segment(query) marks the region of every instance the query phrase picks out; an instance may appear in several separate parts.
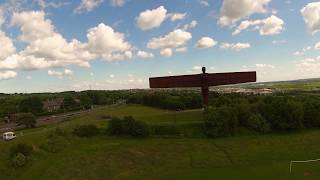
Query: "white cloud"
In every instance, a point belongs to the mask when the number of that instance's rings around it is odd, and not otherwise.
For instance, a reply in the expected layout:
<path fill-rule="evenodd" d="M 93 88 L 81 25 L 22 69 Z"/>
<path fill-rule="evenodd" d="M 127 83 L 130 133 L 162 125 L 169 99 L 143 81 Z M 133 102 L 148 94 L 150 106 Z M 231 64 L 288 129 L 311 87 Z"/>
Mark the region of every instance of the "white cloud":
<path fill-rule="evenodd" d="M 228 49 L 236 51 L 241 51 L 243 49 L 251 48 L 251 45 L 248 43 L 222 43 L 220 47 L 222 49 Z"/>
<path fill-rule="evenodd" d="M 165 36 L 157 38 L 153 38 L 147 43 L 147 47 L 151 49 L 156 49 L 171 48 L 175 48 L 179 46 L 183 45 L 192 38 L 192 34 L 183 30 L 179 29 L 176 29 Z"/>
<path fill-rule="evenodd" d="M 260 35 L 273 35 L 278 34 L 282 31 L 284 30 L 283 24 L 284 26 L 284 21 L 276 16 L 272 15 L 272 16 L 264 20 L 263 19 L 263 24 L 261 28 L 260 29 Z"/>
<path fill-rule="evenodd" d="M 175 51 L 178 52 L 185 52 L 189 49 L 186 47 L 179 47 L 181 48 L 176 48 Z"/>
<path fill-rule="evenodd" d="M 114 77 L 115 79 L 115 75 L 114 74 L 110 74 L 109 77 L 113 79 Z"/>
<path fill-rule="evenodd" d="M 284 44 L 288 42 L 285 40 L 274 40 L 273 39 L 272 44 Z"/>
<path fill-rule="evenodd" d="M 305 76 L 310 76 L 308 77 L 314 76 L 312 77 L 319 76 L 320 74 L 320 70 L 319 72 L 320 66 L 320 57 L 316 57 L 318 58 L 310 58 L 304 59 L 300 61 L 296 62 L 296 69 L 297 71 Z"/>
<path fill-rule="evenodd" d="M 45 15 L 44 11 L 26 11 L 28 12 L 14 13 L 11 22 L 12 26 L 13 25 L 19 26 L 23 34 L 19 36 L 18 39 L 25 42 L 33 42 L 40 39 L 44 39 L 47 37 L 51 37 L 55 35 L 54 28 L 51 21 L 47 19 L 45 19 Z"/>
<path fill-rule="evenodd" d="M 30 80 L 32 80 L 32 76 L 26 76 L 25 79 Z"/>
<path fill-rule="evenodd" d="M 73 12 L 76 13 L 81 13 L 85 11 L 89 12 L 90 11 L 91 11 L 102 3 L 105 0 L 81 0 L 81 2 L 79 6 L 75 9 L 74 10 Z"/>
<path fill-rule="evenodd" d="M 111 5 L 114 6 L 122 7 L 126 2 L 126 0 L 111 0 Z"/>
<path fill-rule="evenodd" d="M 5 33 L 0 31 L 0 40 L 1 44 L 0 53 L 0 61 L 15 53 L 16 49 L 12 41 L 9 37 L 7 37 Z"/>
<path fill-rule="evenodd" d="M 161 55 L 165 57 L 171 57 L 173 53 L 171 48 L 164 48 L 166 49 L 162 49 L 160 52 Z"/>
<path fill-rule="evenodd" d="M 73 75 L 73 71 L 69 69 L 64 69 L 64 73 L 63 71 L 64 75 L 68 76 L 72 76 Z"/>
<path fill-rule="evenodd" d="M 188 24 L 184 25 L 182 29 L 185 31 L 189 29 L 195 28 L 198 24 L 199 23 L 195 20 L 192 21 Z"/>
<path fill-rule="evenodd" d="M 43 9 L 48 8 L 46 7 L 58 8 L 63 6 L 68 5 L 71 3 L 69 2 L 56 2 L 45 0 L 37 0 L 37 2 L 40 8 Z"/>
<path fill-rule="evenodd" d="M 220 18 L 219 16 L 218 24 L 222 26 L 230 26 L 242 19 L 250 16 L 257 13 L 266 13 L 267 11 L 267 5 L 272 1 L 270 0 L 223 0 L 223 2 L 222 6 L 220 10 Z"/>
<path fill-rule="evenodd" d="M 151 53 L 143 51 L 138 51 L 137 55 L 139 58 L 146 59 L 150 59 L 154 57 L 155 56 Z"/>
<path fill-rule="evenodd" d="M 173 23 L 175 21 L 184 19 L 187 15 L 187 13 L 172 13 L 174 14 L 169 14 L 170 19 Z"/>
<path fill-rule="evenodd" d="M 261 20 L 257 20 L 253 21 L 245 20 L 246 21 L 242 21 L 240 24 L 235 30 L 232 34 L 232 35 L 236 35 L 242 32 L 242 31 L 247 29 L 251 26 L 254 26 L 259 25 L 263 22 Z"/>
<path fill-rule="evenodd" d="M 130 43 L 125 41 L 125 37 L 124 34 L 117 32 L 114 31 L 113 28 L 104 24 L 100 24 L 96 27 L 92 28 L 88 30 L 87 39 L 88 37 L 88 48 L 91 52 L 104 59 L 109 61 L 116 60 L 128 59 L 132 58 L 131 45 Z"/>
<path fill-rule="evenodd" d="M 88 61 L 94 59 L 96 56 L 87 50 L 87 45 L 75 39 L 69 42 L 59 33 L 55 32 L 55 28 L 50 20 L 46 19 L 44 11 L 27 11 L 29 12 L 14 13 L 12 19 L 11 24 L 19 27 L 22 33 L 18 38 L 20 40 L 27 43 L 27 47 L 18 53 L 10 56 L 0 62 L 0 69 L 38 69 L 50 67 L 57 67 L 71 64 L 75 64 L 82 67 L 86 67 L 90 66 Z"/>
<path fill-rule="evenodd" d="M 24 49 L 17 53 L 15 53 L 15 48 L 12 42 L 5 34 L 0 32 L 0 39 L 4 48 L 0 49 L 0 69 L 26 69 L 30 70 L 35 69 L 40 69 L 54 67 L 61 67 L 73 64 L 82 67 L 90 67 L 89 61 L 99 58 L 110 61 L 129 59 L 133 58 L 132 48 L 131 44 L 125 40 L 124 34 L 114 31 L 109 25 L 101 24 L 88 30 L 87 36 L 88 42 L 83 43 L 75 39 L 68 41 L 60 34 L 55 31 L 55 28 L 50 20 L 45 18 L 45 13 L 42 11 L 27 11 L 29 12 L 14 13 L 12 19 L 11 24 L 20 28 L 22 34 L 18 36 L 19 40 L 24 42 L 28 45 Z"/>
<path fill-rule="evenodd" d="M 192 69 L 192 70 L 197 71 L 202 70 L 202 66 L 194 66 Z"/>
<path fill-rule="evenodd" d="M 179 29 L 176 29 L 165 36 L 156 38 L 152 38 L 147 44 L 147 47 L 151 49 L 161 49 L 161 50 L 160 54 L 166 57 L 168 57 L 172 56 L 173 52 L 172 51 L 173 48 L 177 48 L 184 45 L 192 38 L 192 34 L 183 30 Z"/>
<path fill-rule="evenodd" d="M 0 29 L 1 27 L 5 21 L 4 13 L 2 9 L 0 7 Z"/>
<path fill-rule="evenodd" d="M 315 50 L 320 50 L 320 42 L 319 42 L 315 44 L 314 47 Z"/>
<path fill-rule="evenodd" d="M 198 0 L 199 2 L 202 6 L 206 6 L 206 7 L 210 6 L 209 2 L 207 1 L 209 0 Z"/>
<path fill-rule="evenodd" d="M 281 33 L 284 29 L 284 21 L 278 17 L 274 15 L 271 15 L 271 16 L 265 19 L 260 20 L 256 20 L 252 21 L 248 20 L 242 21 L 232 34 L 232 35 L 236 35 L 240 33 L 244 30 L 248 29 L 250 27 L 255 26 L 255 29 L 259 30 L 260 35 L 273 35 Z"/>
<path fill-rule="evenodd" d="M 305 22 L 309 31 L 313 34 L 314 34 L 320 31 L 320 2 L 314 2 L 307 4 L 302 10 L 301 8 L 301 12 L 303 16 Z"/>
<path fill-rule="evenodd" d="M 307 52 L 313 49 L 312 48 L 311 46 L 306 46 L 308 47 L 305 47 L 300 51 L 293 52 L 295 53 L 292 55 L 298 56 L 303 55 Z"/>
<path fill-rule="evenodd" d="M 17 75 L 17 73 L 13 71 L 5 71 L 1 72 L 0 70 L 0 80 L 6 80 L 15 78 Z"/>
<path fill-rule="evenodd" d="M 57 77 L 61 79 L 65 76 L 71 76 L 73 75 L 73 71 L 69 69 L 63 69 L 65 70 L 61 71 L 48 70 L 48 75 L 51 76 Z"/>
<path fill-rule="evenodd" d="M 195 47 L 203 49 L 205 48 L 209 48 L 214 46 L 217 45 L 218 42 L 213 39 L 209 37 L 202 37 L 197 43 L 195 46 Z"/>
<path fill-rule="evenodd" d="M 138 27 L 142 30 L 147 30 L 155 28 L 160 26 L 167 16 L 167 10 L 162 6 L 161 6 L 156 9 L 151 10 L 147 10 L 143 12 L 141 12 L 137 18 L 137 23 Z"/>
<path fill-rule="evenodd" d="M 258 68 L 264 68 L 275 69 L 275 66 L 270 64 L 256 64 L 255 66 Z"/>

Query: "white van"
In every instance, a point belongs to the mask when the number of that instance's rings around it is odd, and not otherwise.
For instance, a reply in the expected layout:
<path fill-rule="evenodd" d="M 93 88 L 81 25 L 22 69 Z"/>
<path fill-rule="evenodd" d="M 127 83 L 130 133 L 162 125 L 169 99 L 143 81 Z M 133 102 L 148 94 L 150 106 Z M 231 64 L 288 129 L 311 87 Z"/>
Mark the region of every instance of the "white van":
<path fill-rule="evenodd" d="M 16 136 L 14 132 L 6 132 L 4 133 L 3 134 L 3 140 L 11 140 L 16 138 Z"/>

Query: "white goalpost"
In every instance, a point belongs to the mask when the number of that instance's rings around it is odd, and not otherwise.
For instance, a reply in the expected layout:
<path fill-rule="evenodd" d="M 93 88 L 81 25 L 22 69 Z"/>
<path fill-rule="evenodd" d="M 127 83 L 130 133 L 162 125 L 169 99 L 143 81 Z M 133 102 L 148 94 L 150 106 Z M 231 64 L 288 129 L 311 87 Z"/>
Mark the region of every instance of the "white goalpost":
<path fill-rule="evenodd" d="M 290 164 L 290 174 L 292 172 L 293 164 L 296 163 L 307 163 L 320 161 L 320 159 L 312 159 L 312 160 L 298 161 L 291 161 Z"/>

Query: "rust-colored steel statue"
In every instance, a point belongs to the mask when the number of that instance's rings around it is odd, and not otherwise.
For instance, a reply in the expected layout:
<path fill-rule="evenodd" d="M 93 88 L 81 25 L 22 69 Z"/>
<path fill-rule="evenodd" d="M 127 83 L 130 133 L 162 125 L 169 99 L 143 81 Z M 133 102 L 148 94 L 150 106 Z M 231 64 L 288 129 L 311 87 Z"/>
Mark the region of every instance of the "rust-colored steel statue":
<path fill-rule="evenodd" d="M 203 98 L 203 107 L 206 108 L 208 107 L 208 103 L 209 87 L 212 86 L 227 85 L 245 83 L 252 82 L 256 82 L 256 72 L 252 71 L 253 72 L 242 72 L 220 73 L 216 73 L 210 74 L 206 73 L 206 69 L 204 66 L 202 69 L 203 74 L 187 75 L 177 76 L 157 77 L 149 79 L 150 88 L 176 88 L 197 87 L 201 87 L 201 90 Z"/>

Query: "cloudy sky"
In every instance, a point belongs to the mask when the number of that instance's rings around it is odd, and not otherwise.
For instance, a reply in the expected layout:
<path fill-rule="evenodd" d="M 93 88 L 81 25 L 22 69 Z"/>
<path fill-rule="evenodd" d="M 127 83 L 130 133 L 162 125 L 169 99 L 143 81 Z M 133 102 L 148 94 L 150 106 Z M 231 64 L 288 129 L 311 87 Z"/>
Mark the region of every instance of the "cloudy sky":
<path fill-rule="evenodd" d="M 96 89 L 115 89 L 144 88 L 148 87 L 148 78 L 155 76 L 188 74 L 201 72 L 201 66 L 206 66 L 209 72 L 222 72 L 256 70 L 259 82 L 320 77 L 320 2 L 307 0 L 175 0 L 25 0 L 0 0 L 0 92 L 12 93 L 17 92 L 33 92 Z"/>

